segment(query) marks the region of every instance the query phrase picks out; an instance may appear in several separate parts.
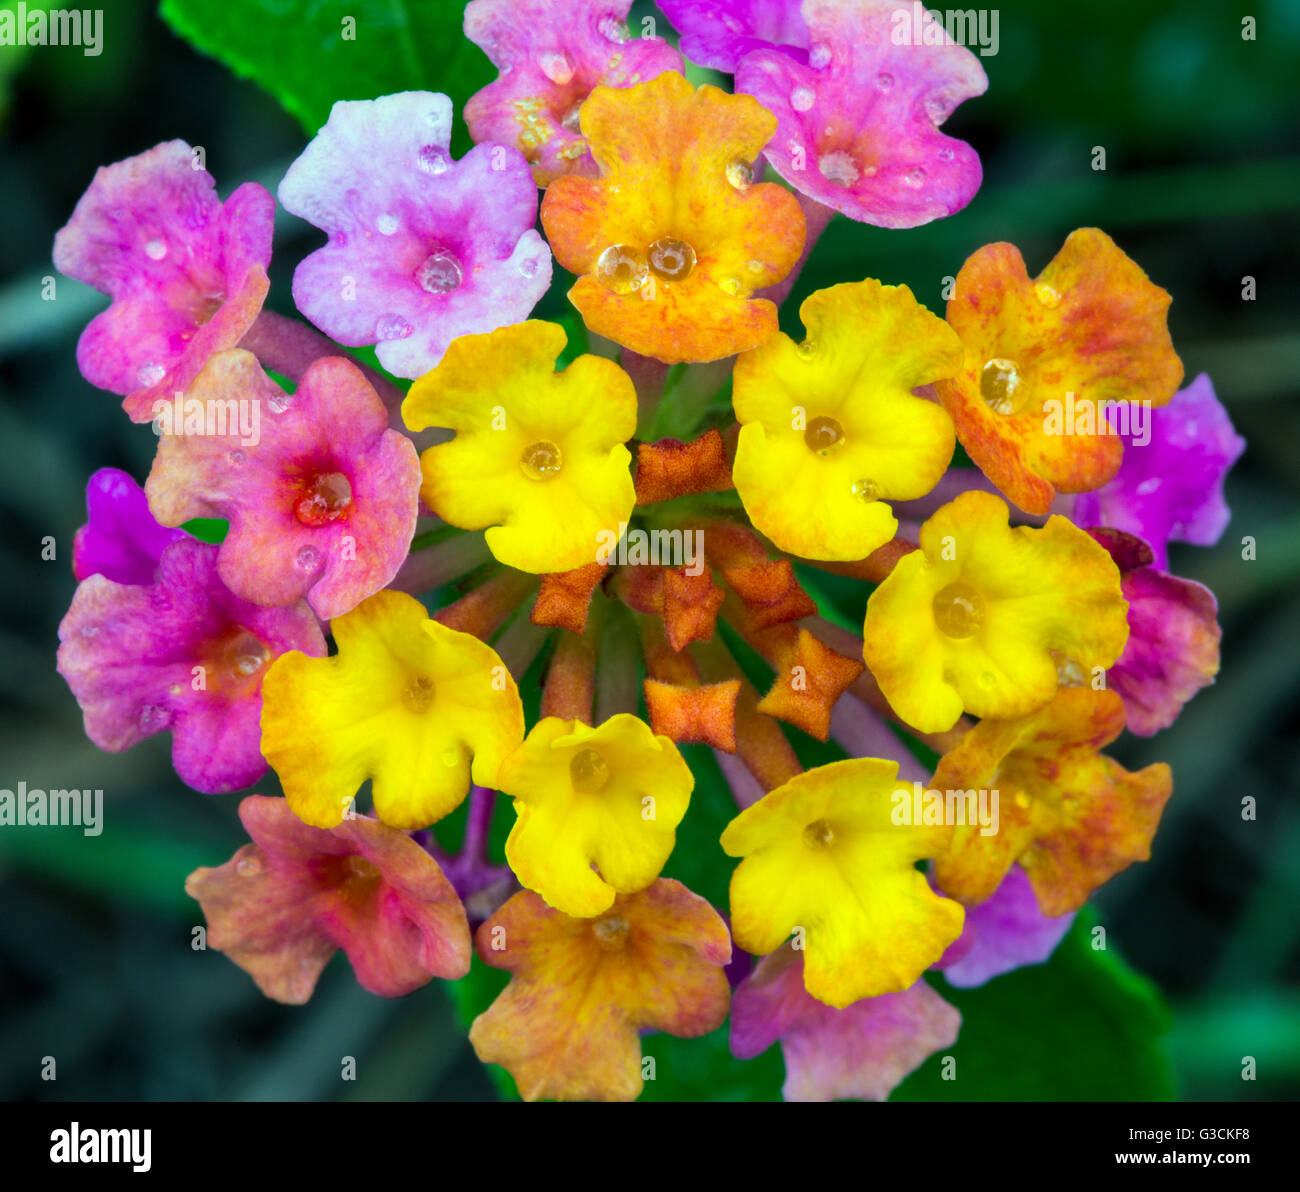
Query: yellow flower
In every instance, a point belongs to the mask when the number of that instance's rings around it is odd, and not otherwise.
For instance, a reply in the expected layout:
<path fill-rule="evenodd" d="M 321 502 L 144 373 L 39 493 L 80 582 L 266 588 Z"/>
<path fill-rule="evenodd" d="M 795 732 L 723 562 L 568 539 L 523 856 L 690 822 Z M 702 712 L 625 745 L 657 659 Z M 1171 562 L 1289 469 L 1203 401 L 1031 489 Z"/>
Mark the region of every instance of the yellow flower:
<path fill-rule="evenodd" d="M 799 775 L 774 790 L 737 816 L 721 835 L 722 848 L 730 855 L 744 858 L 732 877 L 730 892 L 733 937 L 739 946 L 758 955 L 774 952 L 792 933 L 805 950 L 805 986 L 812 997 L 840 1009 L 862 998 L 906 990 L 960 934 L 965 916 L 960 904 L 936 895 L 914 863 L 942 853 L 951 841 L 952 827 L 911 825 L 896 814 L 899 806 L 910 806 L 911 791 L 897 784 L 897 762 L 866 758 L 831 763 Z"/>
<path fill-rule="evenodd" d="M 549 905 L 573 917 L 590 917 L 604 913 L 613 905 L 616 895 L 636 892 L 654 882 L 675 844 L 675 831 L 687 809 L 693 784 L 692 772 L 669 737 L 655 735 L 643 721 L 629 714 L 616 715 L 594 728 L 580 722 L 549 717 L 539 722 L 500 768 L 499 789 L 513 797 L 518 818 L 506 843 L 506 856 L 520 883 L 542 895 Z"/>
<path fill-rule="evenodd" d="M 417 599 L 385 589 L 330 623 L 339 653 L 327 658 L 311 658 L 299 652 L 284 653 L 269 669 L 263 682 L 262 752 L 279 776 L 291 809 L 305 822 L 319 828 L 335 827 L 350 813 L 358 787 L 372 779 L 374 811 L 382 822 L 401 829 L 420 829 L 452 812 L 464 798 L 471 782 L 495 787 L 501 762 L 523 739 L 523 712 L 516 684 L 496 653 L 479 639 L 431 621 Z"/>
<path fill-rule="evenodd" d="M 892 707 L 906 722 L 924 733 L 951 729 L 964 709 L 980 717 L 1004 719 L 1024 715 L 1049 702 L 1058 688 L 1058 668 L 1085 679 L 1116 662 L 1128 638 L 1127 603 L 1121 595 L 1119 570 L 1103 547 L 1064 518 L 1053 515 L 1042 528 L 1010 527 L 1007 504 L 991 494 L 971 491 L 939 509 L 921 528 L 920 549 L 903 557 L 869 598 L 864 629 L 864 658 Z"/>
<path fill-rule="evenodd" d="M 626 441 L 636 432 L 637 400 L 631 379 L 612 361 L 589 355 L 578 356 L 563 372 L 555 372 L 554 364 L 567 342 L 561 326 L 536 320 L 454 340 L 438 366 L 413 384 L 403 405 L 403 417 L 412 431 L 434 426 L 456 430 L 455 439 L 423 452 L 421 497 L 442 519 L 465 529 L 487 529 L 486 543 L 498 560 L 520 570 L 539 574 L 567 571 L 596 561 L 601 545 L 613 545 L 636 500 Z"/>
<path fill-rule="evenodd" d="M 894 536 L 898 523 L 885 499 L 915 499 L 932 490 L 952 457 L 955 439 L 952 421 L 939 404 L 913 395 L 912 389 L 955 374 L 962 362 L 961 341 L 948 325 L 918 304 L 906 286 L 887 286 L 871 279 L 815 292 L 799 309 L 808 336 L 802 345 L 779 333 L 737 359 L 732 404 L 741 427 L 733 472 L 734 484 L 754 525 L 781 549 L 804 557 L 827 560 L 860 560 Z"/>

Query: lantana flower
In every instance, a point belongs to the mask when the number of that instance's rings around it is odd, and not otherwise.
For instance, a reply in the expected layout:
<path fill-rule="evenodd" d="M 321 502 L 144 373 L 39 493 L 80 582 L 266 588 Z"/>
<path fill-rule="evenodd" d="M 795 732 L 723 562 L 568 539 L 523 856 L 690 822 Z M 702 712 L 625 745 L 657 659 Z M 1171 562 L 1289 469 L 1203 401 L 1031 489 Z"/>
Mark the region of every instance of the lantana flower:
<path fill-rule="evenodd" d="M 487 334 L 458 338 L 440 365 L 413 384 L 402 407 L 405 423 L 415 431 L 434 425 L 457 431 L 453 441 L 428 448 L 421 457 L 423 500 L 444 520 L 469 530 L 487 528 L 486 541 L 496 558 L 509 566 L 535 573 L 563 572 L 595 562 L 606 532 L 612 545 L 635 505 L 635 488 L 629 470 L 631 456 L 624 444 L 636 432 L 637 404 L 633 383 L 615 363 L 592 355 L 580 356 L 558 373 L 554 364 L 566 345 L 566 334 L 560 325 L 532 320 Z"/>
<path fill-rule="evenodd" d="M 731 1050 L 740 1059 L 754 1058 L 779 1039 L 785 1062 L 784 1100 L 804 1102 L 850 1098 L 883 1102 L 904 1078 L 934 1054 L 955 1044 L 961 1021 L 960 1013 L 920 978 L 904 991 L 863 998 L 840 1010 L 826 1005 L 807 992 L 804 985 L 802 954 L 787 944 L 761 961 L 732 994 Z"/>
<path fill-rule="evenodd" d="M 812 199 L 855 220 L 888 228 L 911 228 L 962 210 L 978 190 L 982 175 L 979 158 L 970 145 L 942 134 L 938 128 L 962 101 L 984 93 L 988 82 L 976 56 L 954 42 L 930 13 L 902 0 L 803 0 L 802 9 L 809 45 L 806 63 L 780 48 L 758 49 L 742 57 L 736 68 L 736 90 L 753 95 L 777 118 L 778 127 L 763 153 L 784 180 Z M 895 39 L 901 21 L 911 33 L 914 14 L 919 14 L 920 45 Z"/>
<path fill-rule="evenodd" d="M 1164 572 L 1153 565 L 1153 553 L 1144 541 L 1119 531 L 1097 528 L 1089 532 L 1107 549 L 1121 571 L 1121 589 L 1128 604 L 1129 637 L 1122 655 L 1107 673 L 1107 684 L 1124 702 L 1128 728 L 1138 736 L 1150 736 L 1173 723 L 1184 704 L 1202 688 L 1212 683 L 1219 670 L 1221 633 L 1217 620 L 1217 603 L 1212 592 L 1202 585 Z"/>
<path fill-rule="evenodd" d="M 751 184 L 751 164 L 776 128 L 772 117 L 749 96 L 729 95 L 707 84 L 696 90 L 679 74 L 668 72 L 631 88 L 597 87 L 581 108 L 581 125 L 601 174 L 596 179 L 568 175 L 550 184 L 540 214 L 557 261 L 580 277 L 568 295 L 591 330 L 641 354 L 668 362 L 715 360 L 759 345 L 776 329 L 776 305 L 752 294 L 785 278 L 800 256 L 805 236 L 804 217 L 795 197 L 774 183 Z"/>
<path fill-rule="evenodd" d="M 758 49 L 775 48 L 799 61 L 807 61 L 810 34 L 801 11 L 801 0 L 659 0 L 659 8 L 681 35 L 680 45 L 684 54 L 697 65 L 729 73 L 734 72 L 744 55 Z"/>
<path fill-rule="evenodd" d="M 591 917 L 608 911 L 617 896 L 641 890 L 655 880 L 675 845 L 675 829 L 686 813 L 694 780 L 676 745 L 631 714 L 617 714 L 596 727 L 555 717 L 543 718 L 501 765 L 498 787 L 513 798 L 517 818 L 506 844 L 506 858 L 522 885 L 541 894 L 549 905 L 575 917 Z"/>
<path fill-rule="evenodd" d="M 144 585 L 152 583 L 164 550 L 173 543 L 188 537 L 183 530 L 159 525 L 150 512 L 145 492 L 128 473 L 114 468 L 102 468 L 90 477 L 86 492 L 88 520 L 75 534 L 73 546 L 73 570 L 79 582 L 96 573 L 119 584 Z"/>
<path fill-rule="evenodd" d="M 337 617 L 389 582 L 407 557 L 418 510 L 419 462 L 413 442 L 389 426 L 386 407 L 354 363 L 340 356 L 313 362 L 291 397 L 264 373 L 252 353 L 236 349 L 214 356 L 186 393 L 173 404 L 174 416 L 159 423 L 161 441 L 146 488 L 152 512 L 165 525 L 176 526 L 196 517 L 224 518 L 230 523 L 217 560 L 224 583 L 243 598 L 266 605 L 288 604 L 305 597 L 322 620 Z"/>
<path fill-rule="evenodd" d="M 271 254 L 274 199 L 257 183 L 243 183 L 223 204 L 216 195 L 213 176 L 199 166 L 198 151 L 179 139 L 99 170 L 68 223 L 55 237 L 54 264 L 61 272 L 111 296 L 111 306 L 92 320 L 80 338 L 76 357 L 83 376 L 94 385 L 125 396 L 123 405 L 133 422 L 151 421 L 155 402 L 187 387 L 213 353 L 236 345 L 260 313 L 269 285 L 266 271 Z"/>
<path fill-rule="evenodd" d="M 730 856 L 743 858 L 732 877 L 730 895 L 733 934 L 738 946 L 756 954 L 772 953 L 795 933 L 804 953 L 806 990 L 819 1001 L 841 1009 L 862 998 L 906 990 L 960 934 L 964 914 L 959 904 L 935 894 L 914 862 L 942 853 L 951 840 L 951 827 L 901 823 L 894 819 L 897 762 L 862 757 L 831 763 L 798 775 L 740 813 L 721 835 L 722 848 Z"/>
<path fill-rule="evenodd" d="M 436 364 L 456 336 L 486 331 L 526 318 L 551 283 L 551 255 L 535 228 L 537 193 L 528 164 L 516 148 L 482 143 L 456 163 L 449 155 L 452 103 L 444 94 L 407 91 L 364 101 L 339 101 L 310 145 L 288 170 L 277 191 L 282 206 L 326 232 L 330 243 L 305 258 L 294 271 L 293 296 L 298 309 L 324 332 L 346 346 L 375 345 L 379 362 L 393 374 L 414 379 Z"/>
<path fill-rule="evenodd" d="M 153 580 L 146 584 L 117 583 L 100 573 L 83 579 L 59 628 L 58 668 L 82 708 L 87 736 L 102 749 L 118 753 L 161 730 L 173 733 L 172 760 L 179 778 L 198 791 L 213 793 L 242 789 L 267 772 L 258 741 L 264 677 L 270 664 L 287 651 L 301 651 L 300 657 L 325 655 L 325 644 L 316 619 L 304 602 L 269 609 L 238 598 L 218 578 L 217 547 L 186 537 L 164 548 Z"/>
<path fill-rule="evenodd" d="M 955 440 L 950 418 L 936 402 L 912 395 L 914 389 L 955 373 L 963 360 L 960 341 L 946 324 L 919 305 L 906 287 L 884 286 L 872 279 L 816 291 L 799 308 L 808 337 L 801 345 L 779 332 L 738 359 L 733 376 L 733 406 L 741 426 L 733 471 L 735 486 L 755 527 L 782 549 L 811 559 L 860 560 L 894 536 L 898 524 L 886 500 L 918 498 L 931 490 L 950 462 Z"/>
<path fill-rule="evenodd" d="M 1029 513 L 1046 514 L 1057 492 L 1080 493 L 1108 483 L 1120 468 L 1125 444 L 1109 423 L 1104 403 L 1140 403 L 1119 412 L 1134 419 L 1170 402 L 1184 374 L 1165 322 L 1170 299 L 1104 232 L 1087 227 L 1072 232 L 1057 255 L 1035 279 L 1030 279 L 1018 249 L 1007 243 L 986 245 L 970 257 L 957 275 L 946 317 L 965 345 L 965 365 L 953 379 L 939 381 L 935 388 L 954 420 L 958 438 L 971 457 L 1010 500 Z"/>
<path fill-rule="evenodd" d="M 398 591 L 380 591 L 330 623 L 338 654 L 322 659 L 294 653 L 277 660 L 265 678 L 261 749 L 281 780 L 290 807 L 305 823 L 322 828 L 336 827 L 351 810 L 359 787 L 370 778 L 376 816 L 387 825 L 407 829 L 424 828 L 456 809 L 473 783 L 494 788 L 502 759 L 523 740 L 523 713 L 515 681 L 492 648 L 474 637 L 432 621 L 419 601 Z"/>
<path fill-rule="evenodd" d="M 535 181 L 543 188 L 567 172 L 594 176 L 596 168 L 578 124 L 579 108 L 597 85 L 624 86 L 650 79 L 665 71 L 682 71 L 682 57 L 659 36 L 630 37 L 624 23 L 632 0 L 472 0 L 465 8 L 464 25 L 466 36 L 482 48 L 500 72 L 500 77 L 466 101 L 464 116 L 474 141 L 493 141 L 518 147 L 532 165 Z"/>
<path fill-rule="evenodd" d="M 949 730 L 964 710 L 982 717 L 1005 719 L 1025 714 L 1047 703 L 1057 690 L 1059 669 L 1078 670 L 1086 677 L 1115 663 L 1128 637 L 1127 605 L 1121 593 L 1119 570 L 1101 545 L 1061 516 L 1052 516 L 1042 528 L 1008 526 L 1009 510 L 1002 500 L 986 492 L 968 491 L 940 509 L 920 528 L 920 550 L 904 556 L 869 598 L 864 628 L 864 658 L 892 707 L 908 724 L 926 733 Z"/>
<path fill-rule="evenodd" d="M 1176 541 L 1201 546 L 1216 545 L 1231 517 L 1224 496 L 1224 477 L 1245 449 L 1245 441 L 1237 434 L 1207 375 L 1201 374 L 1162 408 L 1151 412 L 1141 442 L 1131 426 L 1127 432 L 1117 431 L 1124 444 L 1123 462 L 1114 477 L 1101 488 L 1077 495 L 1070 518 L 1083 527 L 1102 526 L 1131 533 L 1149 544 L 1155 568 L 1167 569 L 1167 542 Z"/>
<path fill-rule="evenodd" d="M 958 745 L 941 758 L 931 783 L 938 790 L 999 789 L 999 831 L 986 836 L 978 825 L 955 827 L 950 847 L 935 860 L 935 879 L 943 893 L 968 905 L 991 898 L 1014 862 L 1028 876 L 1043 914 L 1055 916 L 1079 909 L 1096 888 L 1131 863 L 1149 858 L 1150 844 L 1172 787 L 1169 766 L 1157 762 L 1133 774 L 1098 751 L 1117 737 L 1124 728 L 1124 704 L 1113 691 L 1064 686 L 1049 705 L 1027 716 L 1002 721 L 984 720 L 967 732 Z"/>
<path fill-rule="evenodd" d="M 363 816 L 350 817 L 331 830 L 308 827 L 294 815 L 283 799 L 252 795 L 241 802 L 238 815 L 252 839 L 220 867 L 196 869 L 185 881 L 186 892 L 201 903 L 207 922 L 207 943 L 249 973 L 267 996 L 290 1005 L 307 1003 L 325 966 L 338 949 L 346 952 L 362 988 L 381 996 L 396 997 L 413 992 L 435 977 L 457 980 L 468 972 L 472 951 L 465 910 L 435 860 L 408 835 Z"/>
<path fill-rule="evenodd" d="M 676 881 L 661 878 L 643 891 L 618 899 L 607 914 L 596 918 L 573 918 L 549 907 L 539 895 L 528 890 L 517 894 L 479 928 L 476 937 L 477 954 L 486 964 L 511 972 L 511 983 L 471 1026 L 470 1040 L 481 1061 L 500 1064 L 511 1073 L 523 1099 L 630 1101 L 638 1097 L 643 1085 L 640 1031 L 649 1029 L 689 1038 L 713 1032 L 726 1019 L 730 990 L 723 968 L 732 957 L 726 924 L 709 904 Z"/>

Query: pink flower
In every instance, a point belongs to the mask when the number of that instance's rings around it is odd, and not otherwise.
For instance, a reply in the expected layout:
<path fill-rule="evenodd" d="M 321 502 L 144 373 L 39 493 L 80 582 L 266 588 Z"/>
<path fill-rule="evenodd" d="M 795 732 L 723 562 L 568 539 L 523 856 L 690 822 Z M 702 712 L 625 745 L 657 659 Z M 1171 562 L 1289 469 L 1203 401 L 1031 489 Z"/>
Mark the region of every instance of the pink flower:
<path fill-rule="evenodd" d="M 94 385 L 126 396 L 123 405 L 134 422 L 151 421 L 155 400 L 187 387 L 211 354 L 237 344 L 260 312 L 268 287 L 266 270 L 271 254 L 274 199 L 265 189 L 251 182 L 239 187 L 224 204 L 217 198 L 213 176 L 197 166 L 196 150 L 178 139 L 101 169 L 54 240 L 54 264 L 62 272 L 112 297 L 110 307 L 91 321 L 79 340 L 77 356 L 82 375 Z"/>
<path fill-rule="evenodd" d="M 329 243 L 303 260 L 294 272 L 293 295 L 299 310 L 320 329 L 345 346 L 375 345 L 380 363 L 393 374 L 414 379 L 437 365 L 451 340 L 465 334 L 486 332 L 525 319 L 551 283 L 550 252 L 536 229 L 537 194 L 528 165 L 516 148 L 481 144 L 456 163 L 448 152 L 453 105 L 446 95 L 407 91 L 371 101 L 339 101 L 333 106 L 329 120 L 287 172 L 278 189 L 282 206 L 328 233 Z"/>
<path fill-rule="evenodd" d="M 285 1004 L 306 1003 L 324 966 L 339 948 L 348 955 L 360 984 L 370 992 L 389 997 L 403 996 L 425 985 L 434 976 L 457 980 L 470 969 L 471 945 L 465 910 L 437 864 L 409 835 L 361 815 L 328 830 L 309 827 L 295 817 L 283 799 L 252 795 L 242 801 L 238 813 L 252 840 L 219 868 L 199 868 L 186 880 L 186 891 L 201 903 L 208 925 L 208 943 L 250 974 L 266 995 Z"/>
<path fill-rule="evenodd" d="M 466 122 L 475 141 L 496 141 L 518 147 L 532 165 L 535 182 L 544 187 L 561 175 L 573 173 L 594 177 L 599 173 L 578 123 L 579 108 L 596 85 L 625 86 L 648 80 L 666 71 L 682 71 L 682 57 L 659 37 L 629 37 L 624 23 L 632 0 L 471 0 L 465 11 L 465 35 L 482 48 L 500 72 L 500 78 L 471 97 L 465 107 Z"/>
<path fill-rule="evenodd" d="M 253 354 L 238 349 L 215 356 L 174 408 L 170 424 L 162 423 L 159 450 L 145 488 L 152 511 L 163 525 L 179 525 L 195 517 L 226 518 L 231 525 L 217 557 L 222 580 L 240 597 L 262 605 L 288 605 L 304 597 L 324 621 L 344 613 L 391 580 L 406 557 L 417 517 L 420 470 L 414 443 L 388 426 L 386 407 L 355 365 L 339 356 L 318 360 L 309 367 L 291 398 L 264 374 Z"/>
<path fill-rule="evenodd" d="M 937 129 L 961 101 L 983 93 L 988 82 L 976 56 L 951 40 L 927 13 L 915 30 L 915 15 L 926 11 L 902 0 L 805 0 L 802 9 L 811 44 L 806 65 L 778 49 L 759 49 L 743 57 L 736 70 L 736 89 L 753 95 L 778 118 L 778 130 L 763 153 L 778 173 L 803 194 L 858 221 L 889 228 L 911 228 L 962 209 L 977 192 L 982 176 L 978 155 L 969 145 L 941 134 Z M 906 44 L 894 41 L 899 30 L 906 30 Z"/>
<path fill-rule="evenodd" d="M 120 584 L 148 584 L 153 582 L 162 553 L 169 544 L 187 537 L 184 531 L 160 526 L 150 512 L 144 491 L 126 471 L 104 467 L 92 475 L 87 485 L 88 522 L 76 532 L 73 547 L 73 571 L 79 581 L 97 573 Z"/>
<path fill-rule="evenodd" d="M 246 602 L 229 591 L 217 576 L 217 547 L 185 537 L 164 549 L 152 584 L 121 584 L 97 573 L 81 582 L 59 630 L 58 667 L 83 710 L 86 735 L 101 749 L 117 753 L 164 729 L 173 733 L 173 764 L 180 778 L 195 789 L 211 794 L 244 788 L 262 776 L 268 768 L 260 753 L 261 683 L 270 661 L 291 649 L 322 657 L 327 650 L 318 623 L 305 603 L 271 610 Z"/>
<path fill-rule="evenodd" d="M 960 1027 L 960 1014 L 921 979 L 903 992 L 862 999 L 841 1010 L 817 1002 L 804 988 L 802 956 L 787 945 L 761 960 L 755 969 L 733 992 L 731 1018 L 731 1050 L 738 1059 L 754 1058 L 780 1039 L 787 1068 L 783 1094 L 786 1101 L 826 1101 L 842 1098 L 882 1101 L 908 1075 L 932 1055 L 953 1045 Z"/>
<path fill-rule="evenodd" d="M 802 63 L 808 60 L 809 32 L 801 12 L 800 0 L 660 0 L 659 7 L 681 35 L 681 51 L 695 64 L 726 72 L 734 72 L 743 57 L 753 50 L 775 48 Z"/>

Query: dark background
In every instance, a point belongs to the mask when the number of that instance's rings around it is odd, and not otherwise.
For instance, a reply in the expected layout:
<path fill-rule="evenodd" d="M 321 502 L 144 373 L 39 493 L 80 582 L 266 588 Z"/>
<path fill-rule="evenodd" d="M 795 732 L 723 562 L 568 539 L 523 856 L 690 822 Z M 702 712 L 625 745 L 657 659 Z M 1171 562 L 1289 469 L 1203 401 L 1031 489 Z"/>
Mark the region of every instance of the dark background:
<path fill-rule="evenodd" d="M 1258 40 L 1243 41 L 1238 7 L 1213 0 L 1031 3 L 1001 7 L 999 54 L 982 59 L 991 89 L 958 110 L 945 129 L 974 143 L 985 165 L 984 188 L 962 214 L 915 231 L 886 232 L 838 220 L 816 250 L 788 308 L 813 288 L 869 275 L 907 284 L 935 310 L 942 284 L 981 243 L 1013 240 L 1035 274 L 1075 226 L 1100 225 L 1174 298 L 1169 324 L 1189 378 L 1207 370 L 1249 448 L 1227 484 L 1234 520 L 1216 549 L 1172 548 L 1171 570 L 1209 585 L 1220 598 L 1224 663 L 1217 685 L 1196 697 L 1173 727 L 1148 742 L 1128 738 L 1113 752 L 1130 767 L 1168 759 L 1176 785 L 1149 862 L 1120 875 L 1095 901 L 1122 955 L 1163 989 L 1174 1011 L 1167 1043 L 1181 1094 L 1192 1099 L 1291 1099 L 1300 1091 L 1300 807 L 1297 803 L 1300 578 L 1300 319 L 1300 2 L 1252 2 Z M 0 1097 L 58 1099 L 491 1098 L 494 1094 L 437 984 L 395 1003 L 364 994 L 337 957 L 307 1008 L 274 1006 L 221 955 L 190 951 L 190 929 L 202 919 L 181 886 L 190 869 L 224 861 L 241 841 L 234 796 L 202 797 L 182 787 L 169 766 L 169 738 L 157 737 L 120 756 L 102 754 L 84 738 L 78 707 L 54 669 L 57 625 L 72 598 L 71 535 L 84 520 L 85 478 L 105 464 L 146 476 L 155 440 L 77 373 L 75 338 L 104 299 L 61 277 L 54 302 L 40 300 L 53 238 L 98 167 L 176 136 L 203 147 L 223 195 L 248 178 L 272 189 L 307 138 L 269 96 L 178 41 L 143 0 L 108 5 L 103 55 L 88 59 L 76 48 L 0 49 L 0 706 L 0 786 L 104 788 L 105 834 L 91 841 L 74 829 L 0 831 Z M 286 311 L 292 266 L 316 241 L 306 226 L 282 216 L 272 271 L 272 306 Z M 338 1055 L 357 1056 L 359 1080 L 340 1084 Z M 58 1081 L 40 1081 L 42 1056 L 57 1057 Z M 1257 822 L 1240 820 L 1242 795 L 1258 800 Z M 58 560 L 41 561 L 42 536 L 57 538 Z M 1240 1080 L 1244 1055 L 1257 1057 L 1258 1080 Z M 1256 538 L 1258 559 L 1241 560 L 1242 536 Z M 538 314 L 563 309 L 558 285 Z M 1242 300 L 1244 277 L 1256 278 L 1257 299 Z M 1106 149 L 1106 171 L 1091 169 L 1096 146 Z"/>

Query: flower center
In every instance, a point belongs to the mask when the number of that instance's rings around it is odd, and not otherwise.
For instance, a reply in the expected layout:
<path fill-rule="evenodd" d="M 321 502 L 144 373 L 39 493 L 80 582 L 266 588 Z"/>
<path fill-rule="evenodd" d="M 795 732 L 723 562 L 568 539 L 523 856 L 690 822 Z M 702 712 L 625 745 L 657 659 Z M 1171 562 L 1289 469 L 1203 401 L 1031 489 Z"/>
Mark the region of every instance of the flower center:
<path fill-rule="evenodd" d="M 296 503 L 295 514 L 299 522 L 308 526 L 320 526 L 336 520 L 344 514 L 352 499 L 352 490 L 349 480 L 341 472 L 315 474 Z"/>
<path fill-rule="evenodd" d="M 690 244 L 672 237 L 664 237 L 651 244 L 648 253 L 649 266 L 656 276 L 665 281 L 682 281 L 691 274 L 696 262 L 696 253 Z"/>
<path fill-rule="evenodd" d="M 537 481 L 549 480 L 558 475 L 562 469 L 563 461 L 561 448 L 555 443 L 549 440 L 539 440 L 526 448 L 520 456 L 520 468 L 529 479 Z"/>
<path fill-rule="evenodd" d="M 842 426 L 835 418 L 820 416 L 813 419 L 807 424 L 804 437 L 808 448 L 819 455 L 825 456 L 841 445 L 845 437 Z"/>
<path fill-rule="evenodd" d="M 1016 394 L 1022 380 L 1018 366 L 1014 361 L 1003 358 L 993 358 L 986 362 L 981 372 L 980 385 L 981 395 L 988 406 L 996 413 L 1006 415 L 1013 413 L 1017 404 Z"/>
<path fill-rule="evenodd" d="M 592 930 L 601 946 L 608 949 L 620 948 L 625 944 L 629 929 L 628 921 L 620 916 L 611 916 L 597 920 L 593 925 Z"/>
<path fill-rule="evenodd" d="M 954 581 L 938 592 L 933 599 L 933 612 L 936 624 L 941 632 L 952 638 L 963 639 L 972 636 L 983 626 L 985 618 L 985 602 L 979 591 L 966 581 Z"/>
<path fill-rule="evenodd" d="M 343 858 L 344 882 L 348 885 L 368 885 L 380 879 L 382 875 L 379 868 L 363 856 L 357 854 L 353 854 Z"/>
<path fill-rule="evenodd" d="M 649 274 L 649 267 L 644 254 L 632 245 L 610 245 L 600 255 L 596 264 L 596 276 L 605 287 L 616 294 L 624 295 L 633 293 L 641 289 Z"/>
<path fill-rule="evenodd" d="M 820 818 L 806 825 L 802 833 L 804 842 L 808 847 L 816 849 L 827 848 L 835 843 L 835 837 L 832 827 L 826 819 Z"/>
<path fill-rule="evenodd" d="M 570 763 L 570 772 L 573 789 L 577 793 L 587 794 L 596 793 L 603 789 L 609 781 L 610 775 L 609 765 L 598 751 L 591 749 L 582 749 L 574 755 Z"/>
<path fill-rule="evenodd" d="M 410 679 L 404 688 L 402 694 L 402 702 L 410 711 L 418 715 L 424 714 L 432 704 L 435 692 L 435 687 L 433 681 L 429 676 L 422 674 L 417 674 Z"/>
<path fill-rule="evenodd" d="M 244 630 L 239 630 L 227 642 L 221 652 L 221 657 L 224 664 L 237 679 L 248 678 L 258 673 L 269 660 L 271 656 L 270 650 L 253 634 Z"/>
<path fill-rule="evenodd" d="M 461 263 L 455 254 L 445 249 L 440 249 L 428 256 L 415 271 L 415 279 L 422 289 L 429 293 L 436 294 L 446 293 L 456 289 L 461 285 L 463 274 Z"/>
<path fill-rule="evenodd" d="M 566 111 L 561 120 L 561 126 L 570 132 L 581 133 L 580 114 L 582 105 L 585 100 L 585 96 L 576 102 Z"/>

